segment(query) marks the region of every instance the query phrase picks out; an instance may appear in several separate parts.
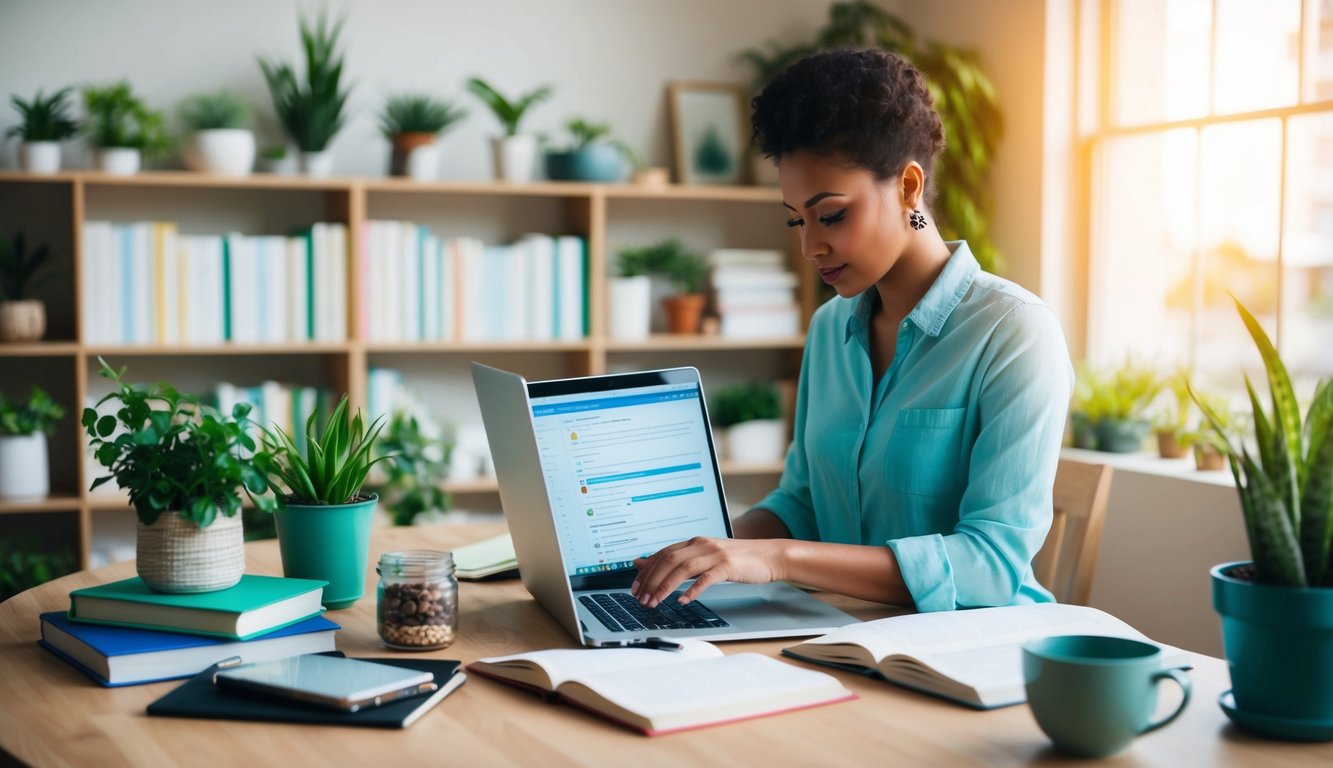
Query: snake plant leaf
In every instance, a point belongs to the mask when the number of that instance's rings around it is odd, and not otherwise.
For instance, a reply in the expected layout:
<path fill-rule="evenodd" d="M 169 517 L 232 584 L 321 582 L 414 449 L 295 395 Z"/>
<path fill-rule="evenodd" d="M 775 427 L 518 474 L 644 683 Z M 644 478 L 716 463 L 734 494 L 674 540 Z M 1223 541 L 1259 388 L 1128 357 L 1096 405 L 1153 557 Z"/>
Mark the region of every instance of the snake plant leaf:
<path fill-rule="evenodd" d="M 1304 562 L 1296 532 L 1283 505 L 1279 494 L 1264 472 L 1256 465 L 1243 445 L 1240 460 L 1245 472 L 1248 483 L 1242 491 L 1249 499 L 1253 519 L 1251 547 L 1258 580 L 1268 584 L 1299 587 L 1307 585 Z"/>
<path fill-rule="evenodd" d="M 1276 430 L 1285 442 L 1288 456 L 1299 457 L 1303 455 L 1301 448 L 1302 439 L 1300 411 L 1288 373 L 1277 351 L 1266 333 L 1251 313 L 1233 296 L 1234 301 L 1245 325 L 1256 345 L 1264 362 L 1274 409 L 1273 419 Z"/>
<path fill-rule="evenodd" d="M 1333 586 L 1333 568 L 1330 562 L 1330 550 L 1333 546 L 1333 440 L 1324 439 L 1319 443 L 1318 453 L 1312 455 L 1306 467 L 1306 476 L 1301 503 L 1302 515 L 1301 544 L 1311 585 L 1324 586 Z"/>
<path fill-rule="evenodd" d="M 1287 455 L 1286 442 L 1280 432 L 1281 424 L 1269 421 L 1250 379 L 1245 375 L 1245 384 L 1251 403 L 1254 422 L 1256 443 L 1259 451 L 1259 464 L 1279 494 L 1294 528 L 1299 530 L 1301 526 L 1300 519 L 1299 488 L 1296 484 L 1297 472 L 1294 463 L 1301 459 Z"/>
<path fill-rule="evenodd" d="M 1305 427 L 1307 447 L 1305 462 L 1308 471 L 1323 443 L 1333 434 L 1333 378 L 1323 380 L 1317 389 L 1314 399 L 1307 414 Z"/>

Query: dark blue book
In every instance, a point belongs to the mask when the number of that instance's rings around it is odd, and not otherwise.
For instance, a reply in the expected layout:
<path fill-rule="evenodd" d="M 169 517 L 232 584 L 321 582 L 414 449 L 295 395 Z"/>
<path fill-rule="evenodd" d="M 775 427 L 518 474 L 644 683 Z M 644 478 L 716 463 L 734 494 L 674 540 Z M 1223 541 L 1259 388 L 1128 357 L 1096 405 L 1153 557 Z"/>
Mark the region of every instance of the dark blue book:
<path fill-rule="evenodd" d="M 207 636 L 74 622 L 61 612 L 42 613 L 40 645 L 82 671 L 103 686 L 113 687 L 189 677 L 225 659 L 239 656 L 244 664 L 334 650 L 334 634 L 341 626 L 321 616 L 315 616 L 247 641 L 236 641 Z"/>

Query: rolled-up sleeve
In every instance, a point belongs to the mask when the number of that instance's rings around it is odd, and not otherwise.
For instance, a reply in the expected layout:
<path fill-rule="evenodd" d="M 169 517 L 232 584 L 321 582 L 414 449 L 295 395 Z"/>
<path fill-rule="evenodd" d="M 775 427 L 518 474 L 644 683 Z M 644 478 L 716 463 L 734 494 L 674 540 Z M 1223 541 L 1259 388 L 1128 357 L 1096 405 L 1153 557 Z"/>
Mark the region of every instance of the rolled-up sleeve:
<path fill-rule="evenodd" d="M 961 497 L 958 522 L 952 533 L 907 537 L 888 541 L 918 610 L 931 611 L 1051 600 L 1050 594 L 1028 587 L 1032 561 L 1044 542 L 1052 520 L 1052 491 L 1074 374 L 1058 321 L 1049 308 L 1039 304 L 1019 304 L 997 325 L 983 355 L 972 393 L 979 405 L 979 428 L 969 461 L 966 486 Z"/>

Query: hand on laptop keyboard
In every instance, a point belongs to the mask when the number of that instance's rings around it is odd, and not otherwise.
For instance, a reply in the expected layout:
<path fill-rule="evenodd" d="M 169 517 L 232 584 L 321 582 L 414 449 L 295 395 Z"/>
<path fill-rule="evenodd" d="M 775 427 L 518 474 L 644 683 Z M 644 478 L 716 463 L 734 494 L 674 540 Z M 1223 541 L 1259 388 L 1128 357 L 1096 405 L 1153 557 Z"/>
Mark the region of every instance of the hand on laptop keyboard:
<path fill-rule="evenodd" d="M 630 631 L 660 629 L 678 629 L 726 627 L 730 625 L 704 605 L 697 602 L 682 606 L 673 599 L 664 602 L 656 609 L 643 608 L 631 594 L 623 593 L 603 593 L 579 595 L 579 600 L 602 624 L 612 631 Z M 670 597 L 679 598 L 679 592 Z"/>

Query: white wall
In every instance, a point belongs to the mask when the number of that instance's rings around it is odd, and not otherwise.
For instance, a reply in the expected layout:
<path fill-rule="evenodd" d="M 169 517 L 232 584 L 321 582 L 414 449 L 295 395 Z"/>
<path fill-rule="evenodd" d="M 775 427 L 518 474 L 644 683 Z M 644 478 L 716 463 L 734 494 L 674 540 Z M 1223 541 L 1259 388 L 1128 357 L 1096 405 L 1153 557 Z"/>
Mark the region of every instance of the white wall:
<path fill-rule="evenodd" d="M 611 122 L 617 136 L 661 166 L 671 162 L 664 89 L 670 79 L 748 82 L 753 72 L 734 60 L 737 52 L 776 39 L 786 44 L 806 39 L 827 16 L 827 0 L 674 0 L 667 2 L 608 0 L 473 0 L 345 0 L 327 5 L 346 9 L 347 71 L 356 85 L 350 100 L 352 119 L 333 144 L 339 174 L 384 174 L 388 146 L 375 127 L 385 93 L 422 89 L 460 100 L 472 114 L 444 140 L 446 178 L 483 179 L 492 176 L 486 139 L 499 127 L 487 108 L 462 88 L 467 76 L 481 75 L 509 96 L 547 82 L 556 86 L 554 99 L 534 109 L 523 128 L 558 135 L 565 120 L 574 115 Z M 306 0 L 231 0 L 214 4 L 199 0 L 118 0 L 104 3 L 75 0 L 2 0 L 0 10 L 0 128 L 18 121 L 7 103 L 9 93 L 30 97 L 37 89 L 107 82 L 125 76 L 153 107 L 173 110 L 182 97 L 227 86 L 257 107 L 263 140 L 270 144 L 280 137 L 256 56 L 279 57 L 295 64 L 299 51 L 297 12 L 324 5 Z M 15 166 L 15 141 L 0 148 L 0 166 Z M 72 159 L 77 166 L 85 163 L 81 146 Z"/>

